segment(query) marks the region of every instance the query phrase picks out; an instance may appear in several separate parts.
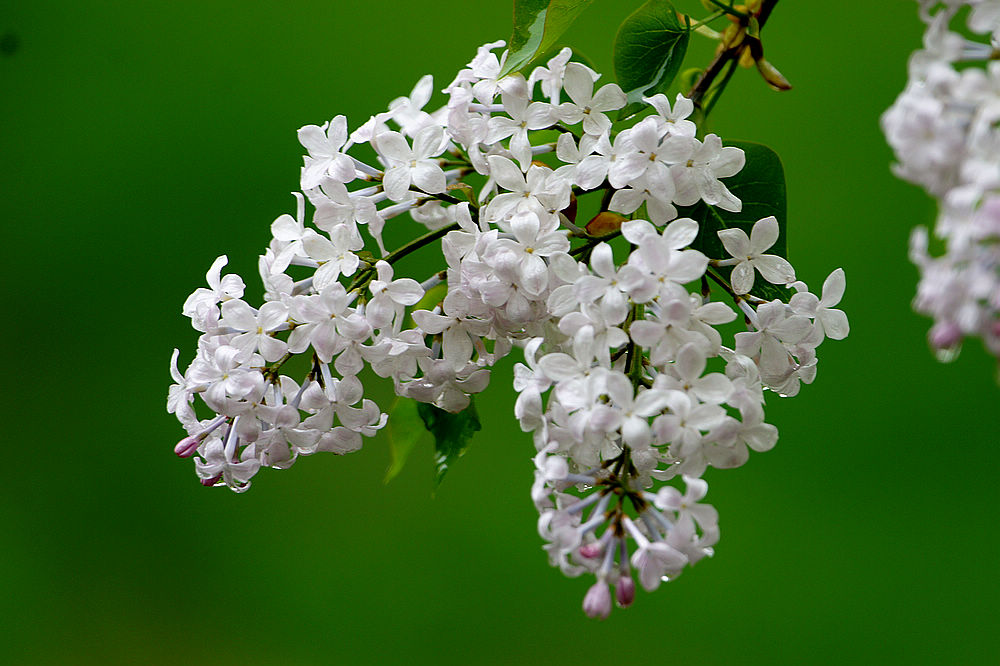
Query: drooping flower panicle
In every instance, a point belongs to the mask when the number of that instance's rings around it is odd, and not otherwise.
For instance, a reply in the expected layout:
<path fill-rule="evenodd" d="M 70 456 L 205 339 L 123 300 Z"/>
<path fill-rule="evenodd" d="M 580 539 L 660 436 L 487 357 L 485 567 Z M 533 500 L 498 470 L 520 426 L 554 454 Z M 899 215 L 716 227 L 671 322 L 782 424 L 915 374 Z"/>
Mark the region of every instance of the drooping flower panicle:
<path fill-rule="evenodd" d="M 928 231 L 917 226 L 911 235 L 910 256 L 921 274 L 913 309 L 935 318 L 927 339 L 942 361 L 954 358 L 965 337 L 980 337 L 991 354 L 1000 358 L 1000 163 L 1000 63 L 996 62 L 1000 25 L 1000 0 L 918 0 L 921 18 L 926 26 L 922 48 L 911 54 L 907 86 L 882 118 L 882 127 L 898 161 L 893 170 L 901 178 L 920 185 L 937 200 L 939 210 L 933 234 L 944 241 L 944 252 L 936 255 L 929 250 Z M 952 28 L 964 10 L 967 37 Z"/>
<path fill-rule="evenodd" d="M 590 571 L 598 579 L 582 603 L 589 616 L 606 617 L 613 604 L 631 605 L 637 584 L 649 591 L 709 554 L 719 538 L 718 514 L 706 503 L 705 469 L 735 467 L 775 445 L 778 429 L 764 421 L 764 390 L 791 397 L 816 376 L 816 346 L 847 334 L 846 316 L 835 309 L 845 288 L 842 270 L 830 275 L 820 298 L 810 294 L 785 258 L 766 253 L 779 235 L 775 218 L 763 218 L 747 234 L 735 229 L 718 232 L 730 257 L 709 257 L 693 247 L 699 223 L 676 210 L 699 202 L 736 212 L 742 204 L 722 181 L 744 168 L 744 152 L 711 135 L 696 139 L 690 99 L 647 98 L 648 111 L 612 133 L 614 115 L 627 103 L 622 91 L 564 51 L 526 78 L 518 74 L 497 78 L 505 56 L 493 53 L 500 44 L 487 44 L 446 89 L 447 105 L 425 112 L 432 84 L 425 76 L 411 93 L 350 132 L 344 116 L 299 131 L 306 155 L 296 218 L 284 214 L 271 225 L 272 238 L 258 264 L 266 295 L 260 307 L 245 301 L 243 279 L 221 273 L 227 259 L 220 257 L 182 309 L 200 335 L 194 359 L 183 373 L 172 358 L 169 406 L 188 432 L 174 452 L 194 459 L 201 482 L 244 491 L 261 467 L 288 468 L 302 455 L 354 452 L 386 425 L 388 415 L 364 393 L 362 368 L 391 381 L 396 394 L 458 413 L 489 384 L 491 367 L 515 347 L 523 348 L 525 363 L 515 366 L 516 418 L 536 444 L 533 496 L 550 560 L 570 576 Z M 425 275 L 397 276 L 397 261 L 439 240 L 445 265 Z M 798 290 L 789 303 L 750 296 L 756 273 L 766 281 Z M 386 224 L 420 229 L 407 244 L 387 252 L 381 236 Z M 576 222 L 586 202 L 613 224 L 594 236 Z M 349 153 L 367 143 L 378 160 L 370 165 Z M 724 340 L 723 330 L 741 315 L 748 329 Z M 717 270 L 732 265 L 731 285 Z M 304 200 L 314 208 L 311 222 L 306 220 Z M 616 261 L 612 242 L 628 255 Z"/>

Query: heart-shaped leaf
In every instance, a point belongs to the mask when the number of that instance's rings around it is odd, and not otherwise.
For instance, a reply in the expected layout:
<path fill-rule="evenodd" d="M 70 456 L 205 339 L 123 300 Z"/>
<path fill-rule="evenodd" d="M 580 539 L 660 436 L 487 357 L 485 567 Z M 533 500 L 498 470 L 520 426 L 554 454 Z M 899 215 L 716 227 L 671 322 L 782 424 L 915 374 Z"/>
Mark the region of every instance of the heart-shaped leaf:
<path fill-rule="evenodd" d="M 514 25 L 512 34 L 508 44 L 508 56 L 499 76 L 521 71 L 534 61 L 538 55 L 546 53 L 569 27 L 578 15 L 590 4 L 593 0 L 514 0 Z"/>

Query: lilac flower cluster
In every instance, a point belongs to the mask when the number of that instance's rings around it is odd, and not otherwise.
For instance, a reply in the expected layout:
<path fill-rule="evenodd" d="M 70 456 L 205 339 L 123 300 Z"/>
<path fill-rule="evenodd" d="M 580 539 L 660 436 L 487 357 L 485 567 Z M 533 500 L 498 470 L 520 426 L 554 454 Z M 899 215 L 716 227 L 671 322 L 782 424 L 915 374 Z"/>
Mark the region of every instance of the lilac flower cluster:
<path fill-rule="evenodd" d="M 965 336 L 980 337 L 993 355 L 1000 357 L 1000 158 L 1000 92 L 1000 63 L 996 62 L 1000 37 L 1000 0 L 919 0 L 921 17 L 926 25 L 923 48 L 911 54 L 908 85 L 882 118 L 882 127 L 898 161 L 894 171 L 899 177 L 922 186 L 938 200 L 939 212 L 933 233 L 945 243 L 944 253 L 931 254 L 927 229 L 917 227 L 911 236 L 910 257 L 922 272 L 913 308 L 935 319 L 928 340 L 943 361 L 955 357 Z M 951 29 L 964 9 L 967 31 L 984 38 L 976 42 Z"/>
<path fill-rule="evenodd" d="M 627 103 L 617 84 L 598 85 L 599 74 L 572 60 L 568 48 L 529 76 L 499 76 L 505 56 L 494 53 L 500 42 L 481 47 L 475 59 L 444 89 L 448 104 L 432 113 L 424 110 L 434 88 L 430 76 L 351 133 L 344 117 L 298 131 L 306 155 L 296 216 L 282 215 L 271 226 L 272 238 L 258 265 L 266 296 L 259 308 L 246 303 L 242 278 L 221 274 L 227 258 L 220 257 L 182 309 L 201 334 L 192 364 L 181 373 L 174 352 L 168 408 L 188 431 L 174 451 L 194 459 L 201 483 L 245 491 L 260 467 L 285 468 L 313 452 L 353 452 L 385 425 L 388 417 L 364 392 L 362 368 L 391 381 L 396 394 L 458 413 L 487 385 L 494 362 L 520 346 L 526 363 L 515 366 L 516 418 L 534 437 L 536 474 L 531 493 L 551 561 L 569 575 L 592 572 L 598 580 L 583 602 L 588 615 L 605 617 L 612 607 L 610 584 L 621 606 L 634 599 L 633 569 L 648 591 L 710 553 L 719 536 L 716 511 L 704 503 L 706 467 L 730 468 L 775 445 L 778 429 L 764 421 L 764 390 L 790 396 L 816 376 L 816 347 L 826 338 L 841 339 L 849 333 L 846 315 L 835 308 L 844 290 L 844 271 L 833 271 L 818 297 L 808 291 L 785 258 L 769 253 L 780 229 L 773 216 L 759 220 L 748 235 L 737 227 L 718 232 L 729 256 L 712 258 L 691 247 L 700 231 L 696 220 L 678 216 L 677 207 L 703 202 L 729 212 L 742 206 L 722 181 L 743 169 L 745 154 L 710 134 L 698 140 L 690 100 L 679 95 L 672 106 L 663 94 L 646 99 L 647 108 L 615 129 L 611 117 Z M 440 239 L 444 269 L 415 277 L 395 277 L 398 260 Z M 382 237 L 386 224 L 421 226 L 422 234 L 388 252 Z M 796 289 L 788 302 L 763 300 L 750 293 L 757 278 Z M 577 211 L 588 199 L 599 204 L 595 219 L 613 220 L 609 227 L 577 226 Z M 377 157 L 372 165 L 349 152 L 365 144 Z M 618 262 L 610 243 L 621 235 L 627 258 Z M 728 325 L 742 315 L 747 330 L 733 334 Z M 297 358 L 306 361 L 297 379 L 287 374 Z M 668 482 L 682 478 L 684 494 Z M 306 221 L 305 200 L 315 209 Z"/>

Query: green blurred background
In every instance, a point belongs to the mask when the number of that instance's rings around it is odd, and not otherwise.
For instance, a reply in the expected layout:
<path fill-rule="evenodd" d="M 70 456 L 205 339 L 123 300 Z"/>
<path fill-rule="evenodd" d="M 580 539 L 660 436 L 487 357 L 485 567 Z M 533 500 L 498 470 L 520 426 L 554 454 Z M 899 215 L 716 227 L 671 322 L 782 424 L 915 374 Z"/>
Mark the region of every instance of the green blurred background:
<path fill-rule="evenodd" d="M 2 265 L 5 359 L 2 407 L 8 460 L 0 484 L 0 662 L 14 664 L 201 663 L 240 664 L 465 664 L 631 662 L 689 664 L 998 663 L 1000 651 L 997 613 L 1000 499 L 993 362 L 974 341 L 951 366 L 935 363 L 924 342 L 928 321 L 909 310 L 917 273 L 905 258 L 909 229 L 934 217 L 924 193 L 893 178 L 877 120 L 905 83 L 905 59 L 921 38 L 915 3 L 905 0 L 780 3 L 764 33 L 767 56 L 796 87 L 789 93 L 770 92 L 754 71 L 741 71 L 713 115 L 712 129 L 726 138 L 761 141 L 782 155 L 788 176 L 791 257 L 800 276 L 816 289 L 837 265 L 846 269 L 851 337 L 821 347 L 818 380 L 793 399 L 770 398 L 767 415 L 782 431 L 779 445 L 738 470 L 707 473 L 723 533 L 716 556 L 602 623 L 587 620 L 579 607 L 590 579 L 567 579 L 547 564 L 529 496 L 533 447 L 514 422 L 508 363 L 479 403 L 484 429 L 433 498 L 430 450 L 418 449 L 396 482 L 382 485 L 390 454 L 384 437 L 369 441 L 361 454 L 306 458 L 287 472 L 263 471 L 245 496 L 199 486 L 191 464 L 172 455 L 182 431 L 164 409 L 171 348 L 189 360 L 196 339 L 179 310 L 216 255 L 226 253 L 257 295 L 256 262 L 274 217 L 293 210 L 302 152 L 295 129 L 345 113 L 354 127 L 430 72 L 441 89 L 480 44 L 510 34 L 510 3 L 455 1 L 425 3 L 45 2 L 6 3 L 0 16 L 0 214 L 6 239 Z M 638 1 L 597 0 L 565 37 L 610 77 L 613 29 Z M 696 36 L 694 64 L 708 62 L 710 44 Z"/>

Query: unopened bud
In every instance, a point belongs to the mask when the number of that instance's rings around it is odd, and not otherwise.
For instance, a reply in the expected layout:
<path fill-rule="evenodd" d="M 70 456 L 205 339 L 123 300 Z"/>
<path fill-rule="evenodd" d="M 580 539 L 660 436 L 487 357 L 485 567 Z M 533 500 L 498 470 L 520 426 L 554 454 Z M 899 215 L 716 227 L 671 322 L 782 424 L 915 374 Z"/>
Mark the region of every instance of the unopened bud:
<path fill-rule="evenodd" d="M 772 65 L 765 58 L 760 58 L 756 60 L 756 67 L 765 80 L 773 89 L 781 91 L 792 89 L 790 82 Z"/>
<path fill-rule="evenodd" d="M 201 441 L 200 437 L 190 436 L 179 441 L 174 448 L 174 453 L 180 457 L 184 458 L 192 456 L 196 451 Z"/>
<path fill-rule="evenodd" d="M 207 479 L 201 479 L 200 483 L 204 486 L 209 487 L 213 486 L 217 484 L 221 478 L 221 474 L 212 477 Z"/>
<path fill-rule="evenodd" d="M 631 605 L 634 601 L 636 588 L 634 581 L 631 576 L 623 575 L 618 580 L 615 587 L 615 598 L 620 607 L 625 608 Z"/>
<path fill-rule="evenodd" d="M 603 237 L 620 230 L 622 224 L 625 220 L 624 216 L 608 211 L 602 211 L 589 221 L 585 228 L 587 233 L 594 237 Z"/>
<path fill-rule="evenodd" d="M 571 192 L 570 195 L 570 203 L 565 208 L 560 211 L 571 223 L 575 223 L 577 214 L 577 198 L 575 194 Z"/>
<path fill-rule="evenodd" d="M 599 543 L 592 543 L 584 545 L 579 548 L 578 553 L 581 557 L 588 559 L 593 559 L 601 555 L 603 550 Z"/>
<path fill-rule="evenodd" d="M 931 346 L 938 350 L 954 348 L 962 340 L 962 333 L 960 327 L 953 322 L 947 321 L 938 321 L 933 325 L 928 334 L 928 340 Z"/>
<path fill-rule="evenodd" d="M 583 602 L 583 610 L 589 617 L 593 618 L 606 619 L 610 614 L 612 607 L 610 592 L 609 587 L 606 582 L 602 580 L 598 580 L 588 591 Z"/>

